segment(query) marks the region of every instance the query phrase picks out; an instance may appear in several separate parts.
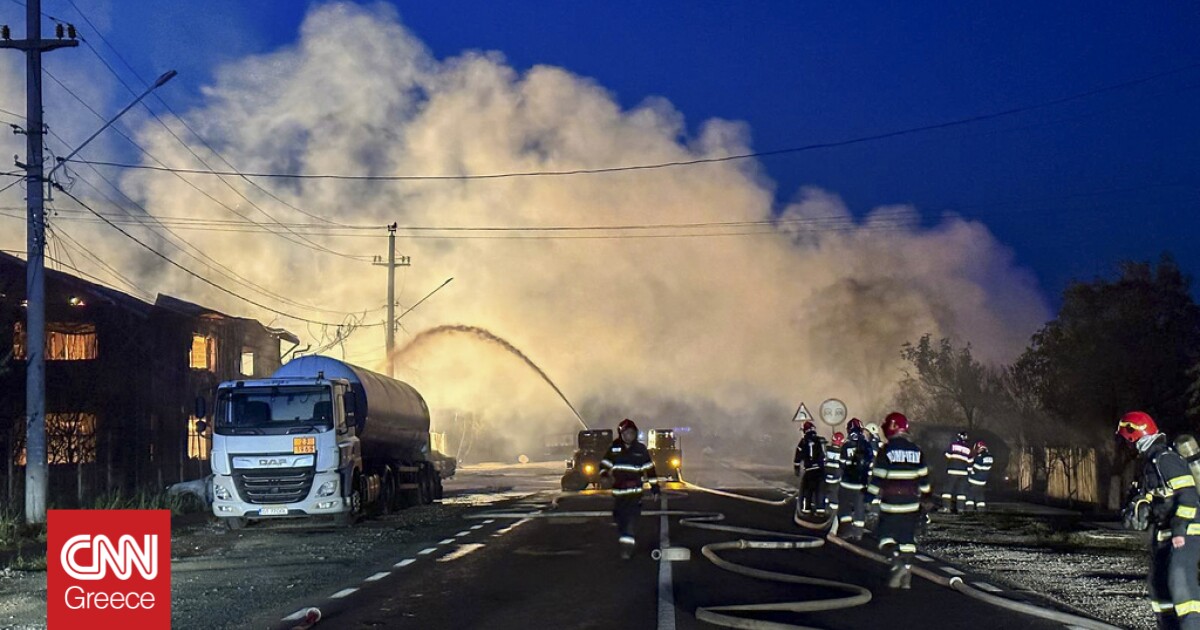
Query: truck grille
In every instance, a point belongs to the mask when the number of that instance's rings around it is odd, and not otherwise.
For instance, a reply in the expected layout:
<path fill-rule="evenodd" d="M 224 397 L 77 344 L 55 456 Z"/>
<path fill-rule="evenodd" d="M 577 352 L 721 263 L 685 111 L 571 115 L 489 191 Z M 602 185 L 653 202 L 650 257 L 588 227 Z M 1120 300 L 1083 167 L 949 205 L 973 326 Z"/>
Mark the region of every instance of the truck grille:
<path fill-rule="evenodd" d="M 239 495 L 249 503 L 262 504 L 280 504 L 297 502 L 306 498 L 311 490 L 314 478 L 314 468 L 287 468 L 285 469 L 271 469 L 234 471 L 233 476 Z"/>

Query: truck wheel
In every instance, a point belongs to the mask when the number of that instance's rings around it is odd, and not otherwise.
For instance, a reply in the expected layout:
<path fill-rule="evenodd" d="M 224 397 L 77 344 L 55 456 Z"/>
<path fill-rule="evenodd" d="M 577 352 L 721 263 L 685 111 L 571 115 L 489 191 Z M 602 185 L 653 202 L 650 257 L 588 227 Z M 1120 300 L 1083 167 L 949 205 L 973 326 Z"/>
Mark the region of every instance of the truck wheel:
<path fill-rule="evenodd" d="M 246 527 L 247 521 L 244 517 L 225 517 L 221 519 L 227 530 L 233 531 L 242 529 Z"/>
<path fill-rule="evenodd" d="M 444 498 L 444 489 L 442 479 L 440 474 L 434 473 L 434 498 L 439 501 Z"/>
<path fill-rule="evenodd" d="M 377 512 L 380 514 L 388 514 L 393 511 L 395 500 L 395 478 L 391 471 L 387 469 L 381 481 L 380 492 L 380 496 L 377 503 Z"/>
<path fill-rule="evenodd" d="M 419 475 L 419 481 L 420 505 L 431 504 L 434 499 L 434 490 L 429 469 L 423 467 Z"/>
<path fill-rule="evenodd" d="M 563 475 L 561 482 L 561 486 L 564 491 L 569 491 L 578 492 L 587 488 L 588 482 L 581 474 L 573 471 L 569 471 Z"/>
<path fill-rule="evenodd" d="M 362 511 L 362 492 L 361 481 L 358 475 L 353 478 L 351 494 L 347 498 L 350 508 L 348 511 L 336 514 L 334 517 L 335 524 L 340 527 L 347 527 L 353 525 L 358 519 Z"/>

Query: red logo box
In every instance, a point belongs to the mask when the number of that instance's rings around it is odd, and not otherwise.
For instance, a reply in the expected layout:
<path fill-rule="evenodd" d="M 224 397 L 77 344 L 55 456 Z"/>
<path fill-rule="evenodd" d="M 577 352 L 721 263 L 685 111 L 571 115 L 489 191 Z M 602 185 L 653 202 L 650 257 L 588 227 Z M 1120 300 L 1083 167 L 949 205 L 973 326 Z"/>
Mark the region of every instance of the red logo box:
<path fill-rule="evenodd" d="M 170 533 L 170 512 L 166 510 L 49 510 L 48 515 L 47 546 L 47 630 L 86 628 L 90 630 L 157 630 L 170 628 Z"/>

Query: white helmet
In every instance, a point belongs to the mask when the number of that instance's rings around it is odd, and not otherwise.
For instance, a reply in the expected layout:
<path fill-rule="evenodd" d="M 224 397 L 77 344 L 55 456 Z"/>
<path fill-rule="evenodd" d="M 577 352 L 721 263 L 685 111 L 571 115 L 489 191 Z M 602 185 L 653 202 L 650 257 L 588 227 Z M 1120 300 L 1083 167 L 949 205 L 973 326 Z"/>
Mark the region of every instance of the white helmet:
<path fill-rule="evenodd" d="M 869 422 L 866 426 L 867 431 L 870 432 L 873 436 L 878 437 L 881 435 L 880 428 L 878 424 L 874 422 Z"/>

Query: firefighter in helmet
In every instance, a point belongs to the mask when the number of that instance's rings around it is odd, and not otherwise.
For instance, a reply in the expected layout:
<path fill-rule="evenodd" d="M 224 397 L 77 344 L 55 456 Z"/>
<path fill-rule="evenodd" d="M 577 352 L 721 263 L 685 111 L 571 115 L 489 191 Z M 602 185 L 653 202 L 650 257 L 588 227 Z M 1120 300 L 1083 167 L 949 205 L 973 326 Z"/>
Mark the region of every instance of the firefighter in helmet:
<path fill-rule="evenodd" d="M 837 533 L 848 540 L 861 540 L 866 518 L 864 499 L 872 465 L 873 452 L 861 421 L 855 417 L 847 423 L 847 437 L 841 449 L 842 475 L 839 487 Z"/>
<path fill-rule="evenodd" d="M 892 412 L 885 419 L 882 429 L 888 441 L 876 458 L 872 470 L 868 493 L 881 500 L 879 522 L 875 532 L 879 540 L 879 549 L 892 557 L 892 566 L 888 584 L 889 588 L 910 588 L 912 558 L 917 552 L 915 537 L 921 518 L 921 500 L 932 491 L 928 479 L 928 468 L 921 449 L 908 437 L 909 421 L 902 413 Z"/>
<path fill-rule="evenodd" d="M 947 474 L 946 485 L 941 494 L 942 504 L 943 509 L 947 509 L 957 514 L 967 501 L 968 477 L 972 452 L 968 442 L 968 435 L 966 431 L 960 431 L 955 441 L 951 442 L 944 454 Z"/>
<path fill-rule="evenodd" d="M 625 418 L 618 426 L 618 435 L 600 465 L 602 475 L 611 475 L 613 480 L 612 493 L 614 500 L 613 516 L 617 526 L 622 557 L 629 560 L 636 545 L 635 533 L 636 523 L 641 513 L 641 502 L 647 477 L 652 491 L 656 495 L 660 492 L 653 461 L 646 446 L 638 440 L 638 428 L 632 420 Z"/>
<path fill-rule="evenodd" d="M 842 474 L 842 468 L 840 459 L 841 451 L 845 441 L 845 435 L 840 432 L 835 432 L 825 454 L 825 471 L 823 496 L 823 504 L 820 510 L 836 515 L 838 510 L 838 490 Z"/>
<path fill-rule="evenodd" d="M 1200 588 L 1198 584 L 1197 567 L 1200 562 L 1200 524 L 1197 520 L 1197 508 L 1200 502 L 1195 479 L 1183 458 L 1172 447 L 1151 416 L 1143 412 L 1135 411 L 1124 415 L 1119 422 L 1117 435 L 1138 451 L 1140 464 L 1135 493 L 1125 511 L 1125 523 L 1133 529 L 1150 529 L 1151 556 L 1148 583 L 1151 605 L 1156 615 L 1159 628 L 1200 629 Z"/>
<path fill-rule="evenodd" d="M 811 421 L 805 421 L 802 426 L 803 435 L 797 447 L 794 459 L 794 466 L 795 474 L 800 477 L 800 513 L 811 514 L 818 508 L 825 461 L 823 441 L 817 434 L 815 424 Z"/>
<path fill-rule="evenodd" d="M 969 485 L 966 503 L 966 509 L 971 510 L 982 511 L 986 508 L 985 497 L 985 490 L 994 460 L 984 440 L 978 440 L 975 445 L 968 470 L 968 479 Z"/>

